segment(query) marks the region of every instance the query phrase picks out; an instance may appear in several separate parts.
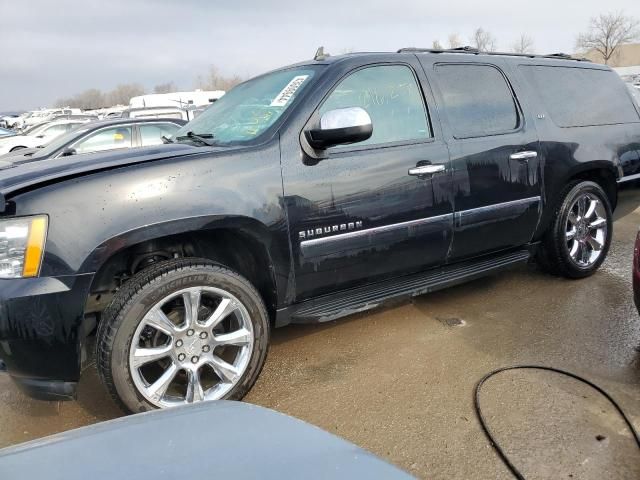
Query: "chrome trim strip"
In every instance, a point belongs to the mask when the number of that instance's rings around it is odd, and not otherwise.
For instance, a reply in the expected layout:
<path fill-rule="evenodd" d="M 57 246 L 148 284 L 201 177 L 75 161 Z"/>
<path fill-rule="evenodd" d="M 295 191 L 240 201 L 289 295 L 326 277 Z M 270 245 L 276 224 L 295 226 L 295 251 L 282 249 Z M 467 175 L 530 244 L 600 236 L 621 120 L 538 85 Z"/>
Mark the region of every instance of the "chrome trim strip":
<path fill-rule="evenodd" d="M 455 217 L 460 218 L 465 216 L 477 214 L 487 212 L 504 208 L 514 207 L 514 206 L 531 204 L 541 202 L 541 196 L 537 196 L 533 197 L 506 202 L 481 207 L 455 212 Z"/>
<path fill-rule="evenodd" d="M 374 234 L 382 233 L 402 228 L 406 228 L 453 219 L 453 214 L 446 214 L 436 216 L 381 226 L 368 229 L 349 232 L 336 235 L 301 241 L 301 245 L 303 248 L 321 244 L 344 240 L 350 238 L 356 238 Z"/>
<path fill-rule="evenodd" d="M 537 196 L 471 209 L 458 212 L 419 219 L 360 230 L 324 237 L 300 241 L 301 248 L 314 246 L 343 240 L 351 238 L 357 238 L 374 234 L 383 233 L 403 228 L 407 228 L 448 220 L 458 219 L 468 216 L 521 205 L 526 205 L 541 202 L 541 196 Z"/>
<path fill-rule="evenodd" d="M 629 181 L 636 180 L 640 178 L 640 173 L 638 174 L 634 174 L 622 177 L 617 180 L 617 183 L 623 183 Z"/>

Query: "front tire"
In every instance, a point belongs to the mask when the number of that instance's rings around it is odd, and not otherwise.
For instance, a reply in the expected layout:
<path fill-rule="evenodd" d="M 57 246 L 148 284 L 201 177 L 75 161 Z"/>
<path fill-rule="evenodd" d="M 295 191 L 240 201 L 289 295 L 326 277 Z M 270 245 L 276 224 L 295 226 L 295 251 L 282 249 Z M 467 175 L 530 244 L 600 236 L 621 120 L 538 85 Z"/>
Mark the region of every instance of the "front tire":
<path fill-rule="evenodd" d="M 222 399 L 240 400 L 253 386 L 265 362 L 269 343 L 269 318 L 262 298 L 250 282 L 235 272 L 207 260 L 195 259 L 175 259 L 158 263 L 139 273 L 126 283 L 105 310 L 97 335 L 97 364 L 100 377 L 117 403 L 126 410 L 133 413 L 197 402 Z"/>
<path fill-rule="evenodd" d="M 546 271 L 572 279 L 577 279 L 590 276 L 598 269 L 605 259 L 609 251 L 613 229 L 611 205 L 607 196 L 599 184 L 589 181 L 576 181 L 569 184 L 560 195 L 561 200 L 556 207 L 553 220 L 543 239 L 538 256 L 539 262 Z"/>

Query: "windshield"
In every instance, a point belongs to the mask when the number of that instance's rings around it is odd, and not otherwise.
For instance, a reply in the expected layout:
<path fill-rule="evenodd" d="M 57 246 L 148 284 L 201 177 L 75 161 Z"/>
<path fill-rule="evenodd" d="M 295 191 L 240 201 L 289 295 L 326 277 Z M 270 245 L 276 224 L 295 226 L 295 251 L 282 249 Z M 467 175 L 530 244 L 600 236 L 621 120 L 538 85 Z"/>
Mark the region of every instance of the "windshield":
<path fill-rule="evenodd" d="M 60 148 L 79 137 L 91 128 L 86 126 L 83 124 L 79 124 L 80 126 L 74 128 L 67 133 L 57 137 L 33 154 L 32 158 L 39 158 L 46 157 L 55 153 Z"/>
<path fill-rule="evenodd" d="M 35 133 L 45 126 L 48 125 L 48 122 L 41 122 L 30 127 L 21 132 L 20 135 L 31 135 Z"/>
<path fill-rule="evenodd" d="M 213 141 L 217 144 L 246 143 L 255 140 L 277 121 L 286 110 L 294 103 L 295 99 L 308 84 L 316 71 L 316 67 L 307 67 L 274 72 L 248 81 L 236 87 L 222 97 L 196 118 L 178 131 L 173 138 L 186 137 L 189 131 L 197 135 L 213 135 Z"/>

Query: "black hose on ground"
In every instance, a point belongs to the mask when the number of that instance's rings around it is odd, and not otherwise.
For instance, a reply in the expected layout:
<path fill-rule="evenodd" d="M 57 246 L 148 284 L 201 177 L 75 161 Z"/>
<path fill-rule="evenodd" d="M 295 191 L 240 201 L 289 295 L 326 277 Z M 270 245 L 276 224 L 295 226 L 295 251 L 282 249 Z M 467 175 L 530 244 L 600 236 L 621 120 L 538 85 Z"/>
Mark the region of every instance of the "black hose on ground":
<path fill-rule="evenodd" d="M 483 384 L 490 378 L 502 372 L 523 369 L 549 371 L 561 374 L 572 378 L 588 385 L 596 390 L 606 398 L 615 408 L 624 420 L 632 433 L 639 448 L 640 448 L 640 436 L 625 413 L 615 400 L 604 390 L 595 384 L 575 374 L 557 368 L 534 365 L 518 365 L 516 366 L 503 367 L 492 371 L 484 376 L 476 385 L 474 395 L 474 405 L 477 416 L 484 432 L 492 446 L 498 454 L 501 459 L 517 479 L 524 480 L 525 478 L 522 473 L 518 470 L 495 439 L 492 433 L 488 427 L 480 406 L 480 394 Z"/>

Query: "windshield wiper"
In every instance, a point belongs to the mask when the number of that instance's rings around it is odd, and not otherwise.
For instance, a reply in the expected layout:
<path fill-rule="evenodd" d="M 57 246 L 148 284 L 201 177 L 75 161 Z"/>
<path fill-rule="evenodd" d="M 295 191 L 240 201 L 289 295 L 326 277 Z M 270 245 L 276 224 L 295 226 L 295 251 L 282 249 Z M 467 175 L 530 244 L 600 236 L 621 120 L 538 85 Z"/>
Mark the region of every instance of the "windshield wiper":
<path fill-rule="evenodd" d="M 200 134 L 196 134 L 192 131 L 189 131 L 185 136 L 181 136 L 176 138 L 177 141 L 184 140 L 193 140 L 198 142 L 206 146 L 215 146 L 215 143 L 208 140 L 215 137 L 211 134 L 206 133 Z"/>
<path fill-rule="evenodd" d="M 164 144 L 167 144 L 174 143 L 174 141 L 167 137 L 163 135 L 162 134 L 161 139 Z"/>

